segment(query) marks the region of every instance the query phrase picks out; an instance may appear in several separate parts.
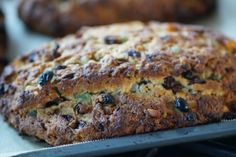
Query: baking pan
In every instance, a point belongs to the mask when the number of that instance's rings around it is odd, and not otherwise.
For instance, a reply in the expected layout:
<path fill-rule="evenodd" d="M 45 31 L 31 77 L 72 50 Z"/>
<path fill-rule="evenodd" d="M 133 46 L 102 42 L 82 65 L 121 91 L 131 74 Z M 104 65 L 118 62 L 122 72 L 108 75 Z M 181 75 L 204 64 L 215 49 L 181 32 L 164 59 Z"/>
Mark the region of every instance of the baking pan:
<path fill-rule="evenodd" d="M 54 157 L 68 157 L 77 156 L 81 157 L 94 156 L 110 155 L 116 153 L 120 153 L 124 152 L 144 149 L 163 146 L 183 143 L 204 140 L 217 138 L 224 137 L 232 135 L 236 135 L 236 120 L 232 120 L 230 121 L 225 121 L 217 123 L 210 124 L 191 127 L 185 128 L 175 129 L 171 130 L 154 132 L 150 133 L 137 135 L 127 136 L 101 140 L 85 142 L 76 144 L 64 145 L 55 147 L 51 147 L 37 150 L 28 152 L 21 152 L 16 154 L 12 154 L 12 156 L 21 157 L 43 157 L 47 156 Z"/>

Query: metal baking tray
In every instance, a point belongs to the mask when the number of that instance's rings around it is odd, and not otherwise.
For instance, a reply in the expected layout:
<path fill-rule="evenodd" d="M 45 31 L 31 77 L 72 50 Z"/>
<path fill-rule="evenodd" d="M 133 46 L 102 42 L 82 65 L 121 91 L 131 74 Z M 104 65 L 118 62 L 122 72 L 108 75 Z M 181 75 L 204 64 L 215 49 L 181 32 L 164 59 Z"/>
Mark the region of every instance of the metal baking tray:
<path fill-rule="evenodd" d="M 92 141 L 75 144 L 65 145 L 59 146 L 40 149 L 32 151 L 24 152 L 19 152 L 11 155 L 11 156 L 22 157 L 43 157 L 47 156 L 54 157 L 68 157 L 77 156 L 81 157 L 94 156 L 110 155 L 116 153 L 120 153 L 124 152 L 144 149 L 163 146 L 183 143 L 211 139 L 224 137 L 232 135 L 236 135 L 236 120 L 229 121 L 225 121 L 217 123 L 210 124 L 191 127 L 155 132 L 144 134 L 128 136 Z"/>

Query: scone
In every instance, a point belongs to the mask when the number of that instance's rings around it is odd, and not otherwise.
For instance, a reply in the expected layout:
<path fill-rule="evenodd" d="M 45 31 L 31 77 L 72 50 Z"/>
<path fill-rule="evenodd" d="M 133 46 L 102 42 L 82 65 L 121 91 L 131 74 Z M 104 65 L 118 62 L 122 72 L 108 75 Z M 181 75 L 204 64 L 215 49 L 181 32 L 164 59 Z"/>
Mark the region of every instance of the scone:
<path fill-rule="evenodd" d="M 4 16 L 2 10 L 1 12 L 1 7 L 0 10 L 0 72 L 2 71 L 3 67 L 6 63 L 5 55 L 6 47 L 6 33 L 4 21 Z"/>
<path fill-rule="evenodd" d="M 219 121 L 224 118 L 234 118 L 236 109 L 236 43 L 232 40 L 209 30 L 195 26 L 189 26 L 171 23 L 162 23 L 150 22 L 145 24 L 140 22 L 127 23 L 96 27 L 89 27 L 83 28 L 74 35 L 59 39 L 32 51 L 27 55 L 20 57 L 6 67 L 0 81 L 0 110 L 8 122 L 22 133 L 41 139 L 52 145 L 58 145 L 105 138 L 144 133 L 166 129 L 185 127 Z"/>
<path fill-rule="evenodd" d="M 21 19 L 25 22 L 28 27 L 34 30 L 47 34 L 55 36 L 62 36 L 67 34 L 76 32 L 79 27 L 86 25 L 99 25 L 110 24 L 116 22 L 120 22 L 134 20 L 138 20 L 147 21 L 151 20 L 168 21 L 188 21 L 197 18 L 206 14 L 210 12 L 214 9 L 215 5 L 215 0 L 87 0 L 49 0 L 21 0 L 19 4 L 19 15 Z"/>

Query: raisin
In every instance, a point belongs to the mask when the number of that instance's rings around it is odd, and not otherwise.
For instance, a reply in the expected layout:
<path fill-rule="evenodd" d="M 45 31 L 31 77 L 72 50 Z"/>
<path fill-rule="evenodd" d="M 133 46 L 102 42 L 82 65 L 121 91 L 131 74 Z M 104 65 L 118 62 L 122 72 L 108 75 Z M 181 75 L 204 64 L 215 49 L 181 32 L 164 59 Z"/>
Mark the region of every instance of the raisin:
<path fill-rule="evenodd" d="M 139 82 L 138 83 L 139 86 L 144 85 L 148 85 L 146 84 L 151 83 L 151 81 L 145 80 L 143 79 Z"/>
<path fill-rule="evenodd" d="M 195 73 L 190 70 L 187 70 L 183 72 L 182 75 L 185 79 L 188 79 L 190 84 L 199 83 L 197 84 L 202 84 L 206 83 L 206 81 L 198 77 Z"/>
<path fill-rule="evenodd" d="M 65 120 L 70 121 L 72 121 L 70 120 L 74 118 L 70 115 L 61 115 Z"/>
<path fill-rule="evenodd" d="M 186 120 L 189 121 L 194 122 L 196 119 L 196 115 L 194 113 L 190 113 L 186 115 Z"/>
<path fill-rule="evenodd" d="M 58 50 L 60 47 L 58 43 L 55 43 L 54 47 L 52 51 L 52 54 L 53 58 L 57 58 L 61 56 L 61 55 L 58 51 Z"/>
<path fill-rule="evenodd" d="M 181 83 L 175 80 L 176 79 L 171 76 L 168 76 L 164 78 L 164 83 L 162 85 L 165 89 L 169 90 L 173 90 L 172 91 L 174 94 L 181 90 L 183 87 Z"/>
<path fill-rule="evenodd" d="M 61 79 L 73 79 L 75 74 L 76 73 L 72 73 L 68 74 L 62 77 L 64 78 Z"/>
<path fill-rule="evenodd" d="M 74 108 L 77 113 L 81 114 L 85 114 L 87 110 L 87 108 L 82 105 L 84 104 L 79 103 L 74 107 L 76 108 Z"/>
<path fill-rule="evenodd" d="M 86 122 L 84 121 L 80 121 L 77 123 L 77 127 L 75 128 L 80 129 L 81 129 L 85 127 L 86 126 Z"/>
<path fill-rule="evenodd" d="M 148 54 L 147 54 L 145 58 L 147 62 L 148 61 L 154 61 L 155 57 L 154 55 Z"/>
<path fill-rule="evenodd" d="M 232 67 L 227 67 L 229 68 L 225 68 L 225 70 L 227 73 L 231 73 L 234 72 L 234 68 Z"/>
<path fill-rule="evenodd" d="M 121 44 L 125 41 L 123 40 L 121 40 L 123 39 L 117 36 L 107 36 L 104 38 L 104 42 L 109 45 L 116 44 Z"/>
<path fill-rule="evenodd" d="M 57 65 L 55 68 L 55 70 L 59 70 L 66 69 L 68 67 L 64 65 Z"/>
<path fill-rule="evenodd" d="M 61 99 L 59 98 L 57 98 L 53 100 L 46 103 L 44 107 L 46 108 L 54 106 L 58 106 L 61 101 Z"/>
<path fill-rule="evenodd" d="M 29 91 L 22 91 L 24 92 L 20 93 L 19 97 L 20 99 L 19 100 L 21 104 L 23 104 L 31 100 L 32 96 L 33 96 L 31 92 Z"/>
<path fill-rule="evenodd" d="M 140 58 L 141 57 L 141 53 L 135 50 L 131 49 L 132 50 L 128 50 L 125 52 L 129 55 L 128 56 L 135 58 Z"/>
<path fill-rule="evenodd" d="M 105 104 L 113 104 L 114 103 L 114 99 L 112 95 L 107 93 L 103 94 L 101 94 L 99 101 L 100 103 Z"/>
<path fill-rule="evenodd" d="M 5 85 L 6 84 L 2 83 L 0 85 L 0 96 L 4 95 L 5 93 Z"/>
<path fill-rule="evenodd" d="M 187 103 L 183 98 L 179 97 L 177 99 L 176 97 L 175 103 L 175 107 L 181 111 L 182 112 L 188 112 L 189 110 L 188 105 L 187 107 Z"/>
<path fill-rule="evenodd" d="M 51 71 L 44 71 L 40 76 L 38 80 L 38 84 L 41 86 L 43 86 L 50 82 L 53 77 L 54 73 Z"/>
<path fill-rule="evenodd" d="M 28 61 L 31 63 L 39 59 L 39 57 L 37 53 L 35 52 L 34 52 L 28 56 Z"/>
<path fill-rule="evenodd" d="M 182 75 L 183 77 L 189 80 L 192 80 L 196 77 L 192 71 L 188 70 L 182 73 Z"/>
<path fill-rule="evenodd" d="M 98 128 L 98 130 L 103 132 L 105 129 L 104 124 L 103 123 L 99 123 Z"/>

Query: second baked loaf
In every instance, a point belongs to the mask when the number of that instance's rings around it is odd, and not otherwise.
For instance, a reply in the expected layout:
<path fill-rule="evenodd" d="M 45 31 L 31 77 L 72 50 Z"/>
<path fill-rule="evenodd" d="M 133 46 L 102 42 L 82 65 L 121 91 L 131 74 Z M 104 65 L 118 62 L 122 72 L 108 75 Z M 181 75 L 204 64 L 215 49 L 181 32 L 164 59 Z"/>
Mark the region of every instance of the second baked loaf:
<path fill-rule="evenodd" d="M 19 14 L 21 18 L 26 24 L 26 25 L 35 30 L 43 33 L 52 35 L 56 36 L 60 36 L 65 35 L 69 33 L 74 33 L 80 26 L 87 25 L 95 25 L 108 24 L 116 22 L 120 22 L 132 20 L 139 20 L 146 21 L 150 20 L 169 21 L 182 21 L 191 20 L 199 17 L 208 13 L 213 9 L 215 4 L 215 0 L 69 0 L 65 1 L 59 0 L 22 0 L 19 6 Z"/>

